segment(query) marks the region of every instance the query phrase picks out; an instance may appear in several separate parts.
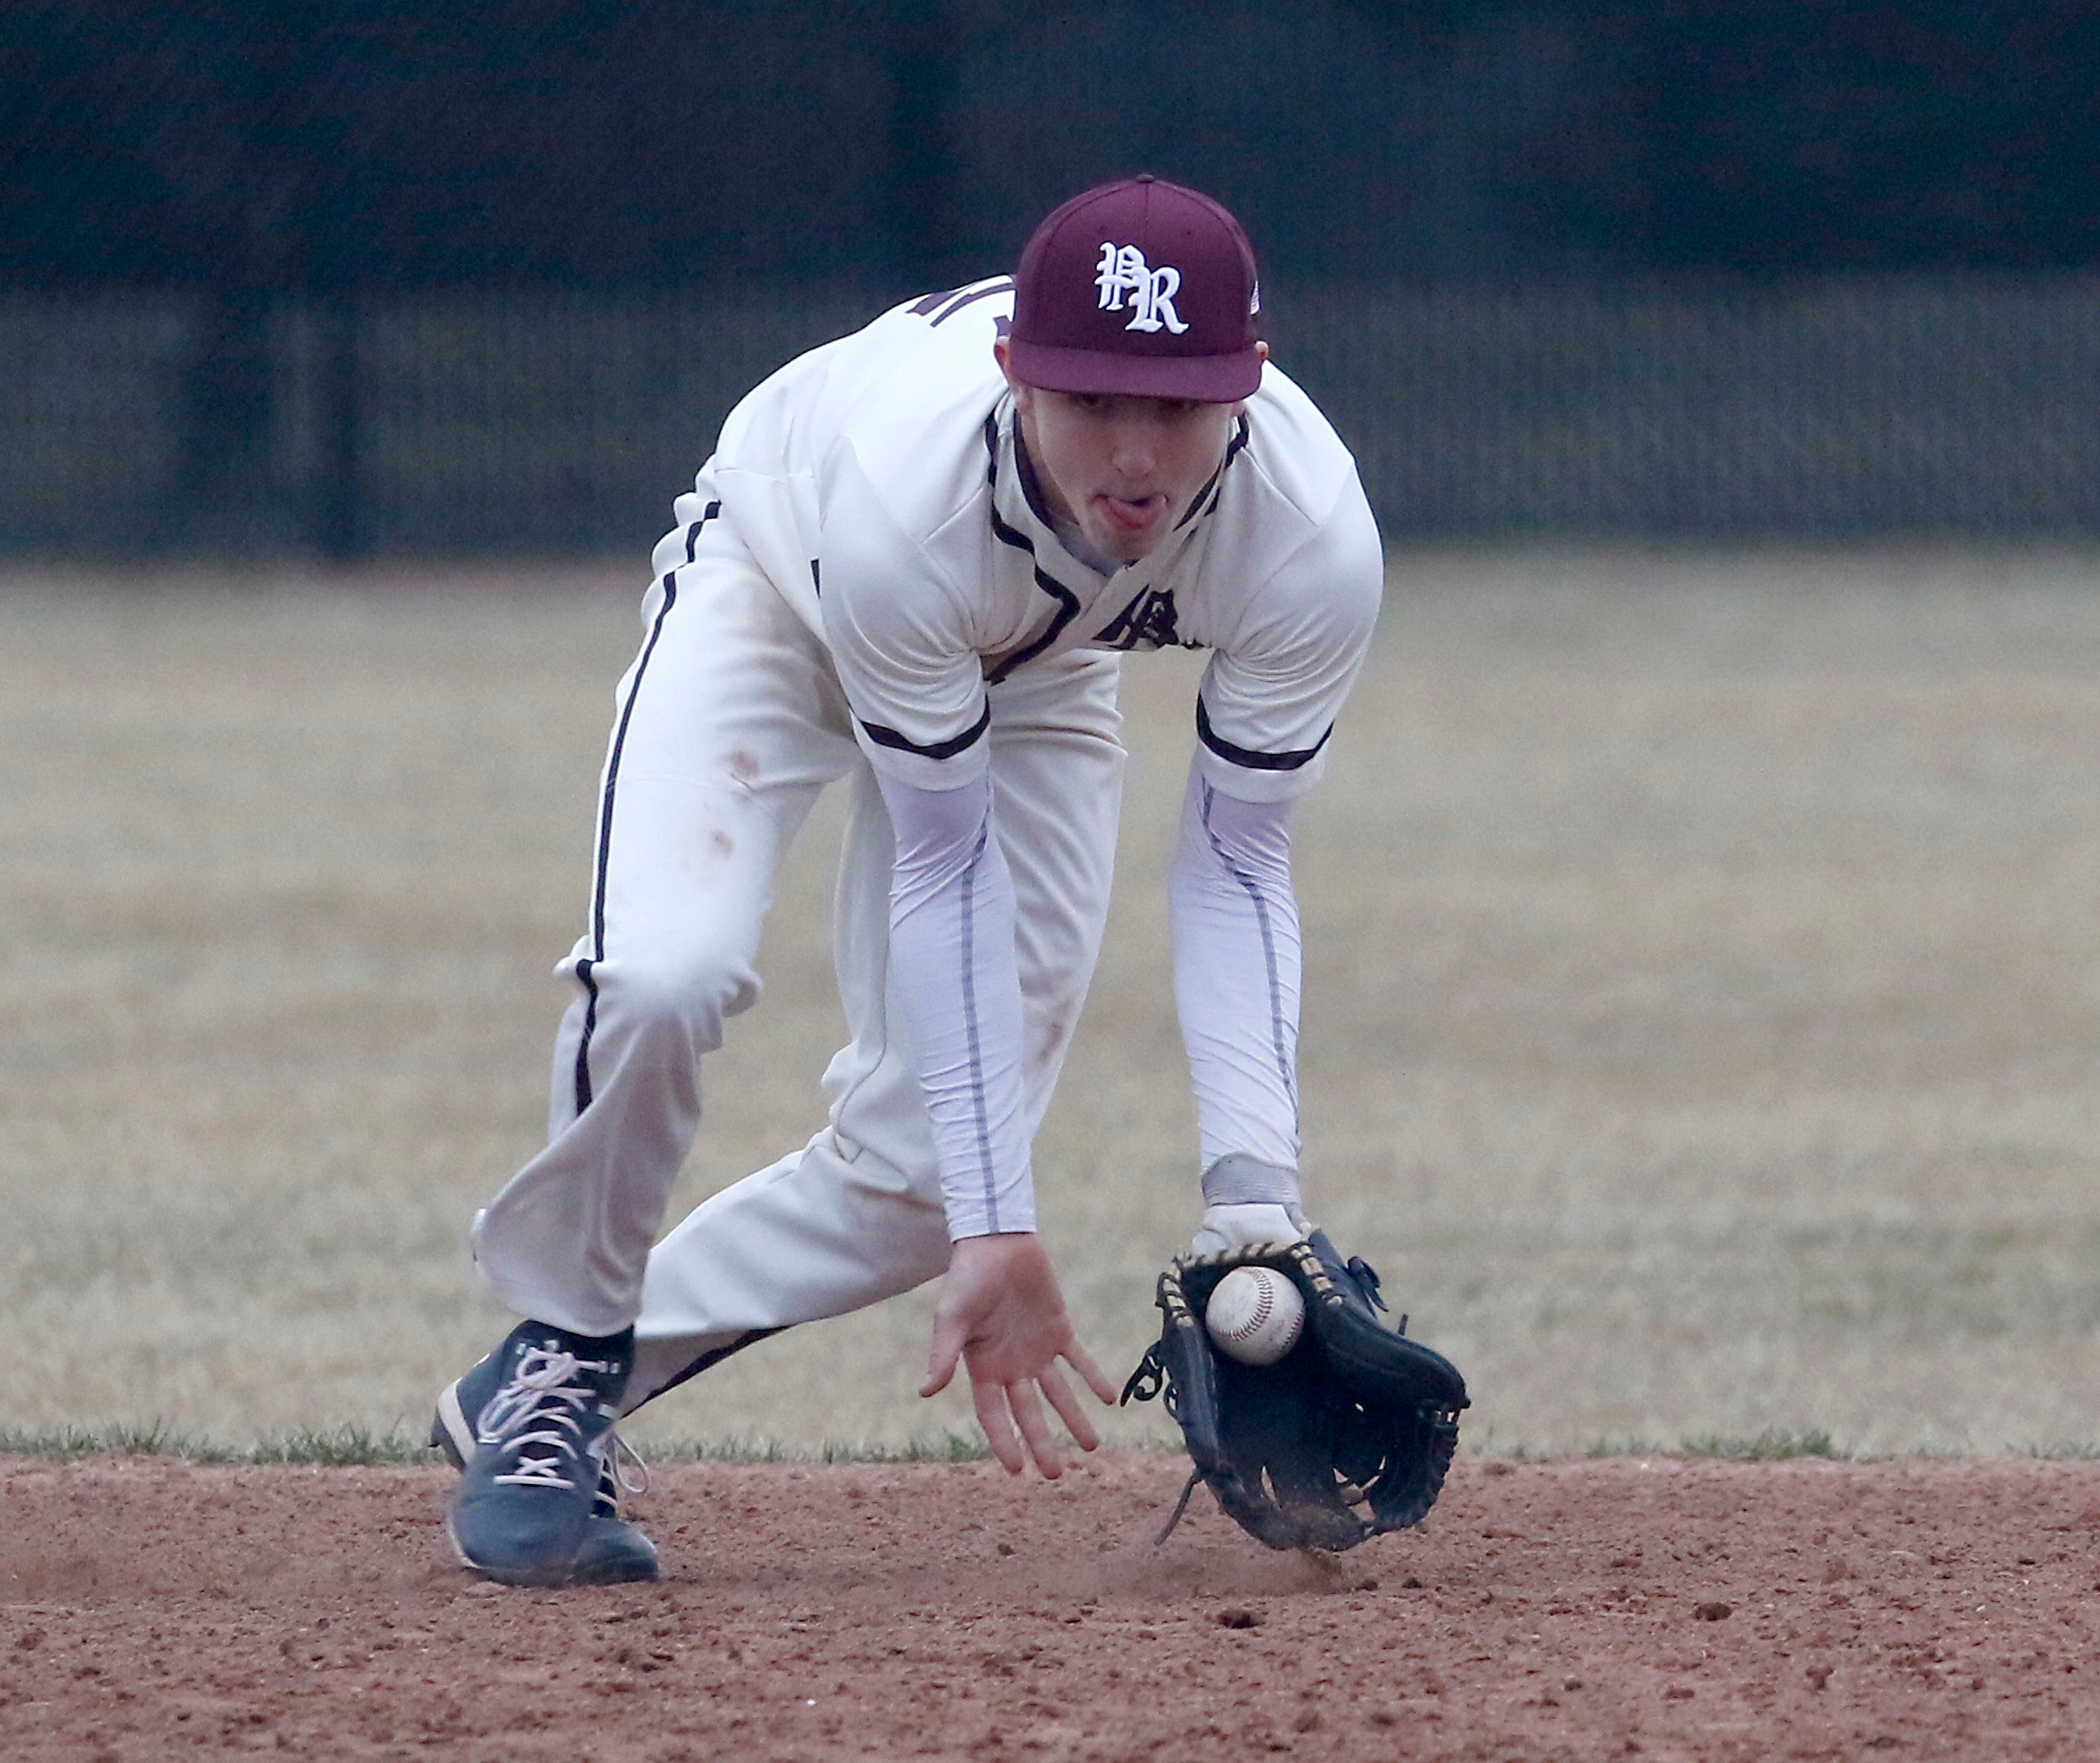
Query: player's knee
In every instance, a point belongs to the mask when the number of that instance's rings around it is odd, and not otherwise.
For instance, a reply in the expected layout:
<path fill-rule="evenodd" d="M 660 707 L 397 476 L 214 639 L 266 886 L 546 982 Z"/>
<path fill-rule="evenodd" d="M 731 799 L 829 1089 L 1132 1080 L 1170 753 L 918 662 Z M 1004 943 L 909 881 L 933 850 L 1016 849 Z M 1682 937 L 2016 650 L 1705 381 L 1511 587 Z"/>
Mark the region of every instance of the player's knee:
<path fill-rule="evenodd" d="M 717 939 L 693 939 L 595 964 L 589 980 L 597 988 L 599 1017 L 617 1014 L 638 1031 L 654 1026 L 674 1028 L 692 1034 L 704 1049 L 719 1042 L 722 1019 L 750 1008 L 758 993 L 758 980 L 744 952 L 726 946 Z"/>

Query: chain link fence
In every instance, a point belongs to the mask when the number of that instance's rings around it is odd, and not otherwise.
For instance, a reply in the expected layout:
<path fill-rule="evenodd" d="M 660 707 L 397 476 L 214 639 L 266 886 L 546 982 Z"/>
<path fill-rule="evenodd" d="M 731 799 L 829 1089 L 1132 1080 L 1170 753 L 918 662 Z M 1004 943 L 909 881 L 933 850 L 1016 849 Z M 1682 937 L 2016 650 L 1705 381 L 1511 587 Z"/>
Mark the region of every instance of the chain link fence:
<path fill-rule="evenodd" d="M 1390 542 L 1538 536 L 1754 541 L 1854 536 L 2082 539 L 2100 532 L 2100 276 L 2044 278 L 1887 278 L 1743 285 L 1628 285 L 1433 294 L 1336 285 L 1269 289 L 1266 316 L 1278 362 L 1318 399 L 1353 448 Z M 788 294 L 664 299 L 481 293 L 353 304 L 137 295 L 0 299 L 0 548 L 20 555 L 395 556 L 642 550 L 655 539 L 735 399 L 794 352 L 854 327 L 888 302 L 879 294 L 802 288 Z"/>

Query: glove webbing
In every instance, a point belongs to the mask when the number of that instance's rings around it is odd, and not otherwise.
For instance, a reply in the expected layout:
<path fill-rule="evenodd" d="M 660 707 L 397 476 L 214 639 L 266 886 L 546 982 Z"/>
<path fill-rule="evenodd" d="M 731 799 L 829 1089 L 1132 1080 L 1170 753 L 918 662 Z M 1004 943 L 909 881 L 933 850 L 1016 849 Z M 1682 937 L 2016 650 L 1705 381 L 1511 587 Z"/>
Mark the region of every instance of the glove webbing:
<path fill-rule="evenodd" d="M 1196 1466 L 1158 1541 L 1162 1544 L 1178 1526 L 1198 1481 L 1208 1481 L 1224 1511 L 1267 1546 L 1343 1549 L 1371 1535 L 1418 1523 L 1440 1491 L 1456 1438 L 1458 1412 L 1467 1405 L 1462 1379 L 1445 1359 L 1397 1331 L 1374 1321 L 1373 1309 L 1383 1309 L 1376 1274 L 1359 1258 L 1342 1259 L 1320 1232 L 1309 1241 L 1257 1245 L 1176 1261 L 1158 1282 L 1162 1335 L 1144 1354 L 1122 1393 L 1124 1402 L 1160 1396 L 1185 1434 Z M 1308 1325 L 1299 1345 L 1275 1367 L 1255 1368 L 1220 1361 L 1200 1317 L 1209 1295 L 1227 1271 L 1262 1265 L 1289 1276 L 1308 1301 Z M 1365 1465 L 1365 1427 L 1384 1455 Z"/>

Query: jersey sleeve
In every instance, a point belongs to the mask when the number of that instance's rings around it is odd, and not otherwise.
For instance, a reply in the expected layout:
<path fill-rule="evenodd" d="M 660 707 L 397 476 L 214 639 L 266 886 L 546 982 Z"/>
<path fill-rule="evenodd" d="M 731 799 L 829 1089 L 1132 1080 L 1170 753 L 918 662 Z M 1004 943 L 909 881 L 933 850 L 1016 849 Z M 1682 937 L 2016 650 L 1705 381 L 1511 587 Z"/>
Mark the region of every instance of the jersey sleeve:
<path fill-rule="evenodd" d="M 990 708 L 968 599 L 920 545 L 903 530 L 847 445 L 843 444 L 827 469 L 816 578 L 823 628 L 854 720 L 857 738 L 878 773 L 924 789 L 951 789 L 983 775 L 989 764 Z"/>
<path fill-rule="evenodd" d="M 878 779 L 897 841 L 890 908 L 891 979 L 916 1062 L 934 1142 L 951 1239 L 994 1233 L 1033 1231 L 1036 1223 L 1022 1080 L 1023 1009 L 1015 942 L 1017 900 L 1011 873 L 993 825 L 993 792 L 988 774 L 951 790 L 922 790 L 885 774 Z"/>
<path fill-rule="evenodd" d="M 1319 781 L 1336 717 L 1367 653 L 1383 588 L 1383 559 L 1375 524 L 1360 488 L 1353 481 L 1331 514 L 1252 596 L 1234 630 L 1218 645 L 1199 688 L 1196 714 L 1200 774 L 1204 782 L 1226 796 L 1251 802 L 1280 802 L 1303 794 Z"/>
<path fill-rule="evenodd" d="M 1197 1103 L 1201 1165 L 1207 1174 L 1229 1158 L 1259 1165 L 1277 1185 L 1260 1197 L 1295 1204 L 1300 1136 L 1296 1067 L 1302 973 L 1299 921 L 1290 875 L 1288 802 L 1252 802 L 1226 797 L 1202 780 L 1199 762 L 1191 769 L 1168 886 L 1176 1001 Z"/>

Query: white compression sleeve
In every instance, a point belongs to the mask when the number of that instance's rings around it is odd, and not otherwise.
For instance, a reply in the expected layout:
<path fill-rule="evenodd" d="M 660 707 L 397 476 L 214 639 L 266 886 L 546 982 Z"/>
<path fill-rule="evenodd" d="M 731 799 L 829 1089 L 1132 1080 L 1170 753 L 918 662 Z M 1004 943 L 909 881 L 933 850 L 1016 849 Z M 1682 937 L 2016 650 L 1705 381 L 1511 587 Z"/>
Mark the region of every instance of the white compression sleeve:
<path fill-rule="evenodd" d="M 992 826 L 992 789 L 988 773 L 952 790 L 927 790 L 879 773 L 877 777 L 895 833 L 896 853 L 890 906 L 890 957 L 894 988 L 904 1013 L 931 1119 L 951 1239 L 1036 1228 L 1030 1150 L 1022 1123 L 1022 1008 L 1015 944 L 1016 900 L 1012 877 Z"/>
<path fill-rule="evenodd" d="M 1253 1199 L 1296 1203 L 1299 1142 L 1296 1069 L 1301 975 L 1299 923 L 1290 877 L 1289 802 L 1247 803 L 1218 793 L 1192 767 L 1168 888 L 1176 1001 L 1197 1104 L 1202 1166 L 1205 1171 L 1265 1166 L 1277 1191 L 1209 1194 L 1212 1200 Z"/>

